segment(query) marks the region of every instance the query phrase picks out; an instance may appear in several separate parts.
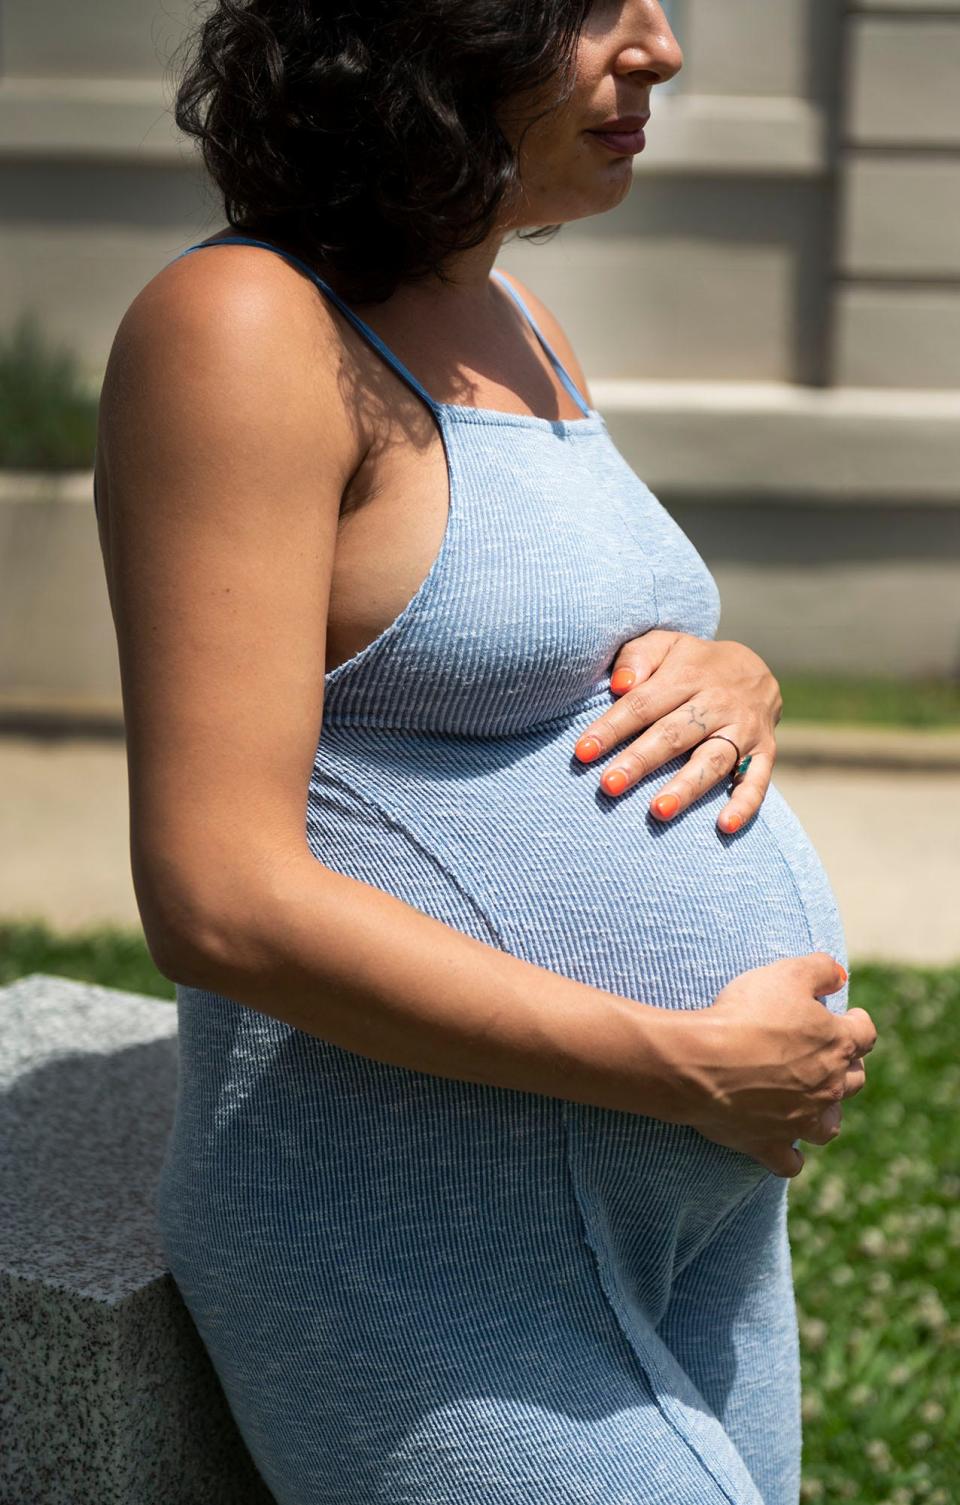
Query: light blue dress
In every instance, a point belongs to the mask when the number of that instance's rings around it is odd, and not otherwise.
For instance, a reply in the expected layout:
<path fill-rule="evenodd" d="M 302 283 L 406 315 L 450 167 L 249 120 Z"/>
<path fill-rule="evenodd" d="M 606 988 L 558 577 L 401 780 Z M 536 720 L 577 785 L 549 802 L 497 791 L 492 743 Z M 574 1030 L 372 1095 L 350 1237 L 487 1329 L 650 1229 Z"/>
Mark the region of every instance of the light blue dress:
<path fill-rule="evenodd" d="M 534 1093 L 457 1081 L 368 1059 L 216 994 L 180 985 L 178 1108 L 155 1203 L 172 1273 L 212 1360 L 249 1451 L 280 1505 L 798 1505 L 800 1442 L 798 1335 L 786 1219 L 787 1179 L 683 1126 Z M 312 280 L 434 413 L 449 462 L 450 514 L 439 555 L 412 601 L 374 642 L 326 675 L 324 719 L 308 789 L 307 838 L 316 858 L 488 944 L 573 979 L 666 1009 L 702 1009 L 743 970 L 820 948 L 847 961 L 836 901 L 816 851 L 774 784 L 757 816 L 731 838 L 715 828 L 723 784 L 667 825 L 648 816 L 648 801 L 686 754 L 614 800 L 598 789 L 603 760 L 581 767 L 571 752 L 580 733 L 612 702 L 608 674 L 622 644 L 657 626 L 712 639 L 720 619 L 717 586 L 696 549 L 624 459 L 532 321 L 544 349 L 585 416 L 561 421 L 437 402 L 302 260 L 280 251 Z M 276 246 L 240 235 L 209 244 Z M 846 990 L 825 1001 L 834 1013 L 846 1011 Z"/>

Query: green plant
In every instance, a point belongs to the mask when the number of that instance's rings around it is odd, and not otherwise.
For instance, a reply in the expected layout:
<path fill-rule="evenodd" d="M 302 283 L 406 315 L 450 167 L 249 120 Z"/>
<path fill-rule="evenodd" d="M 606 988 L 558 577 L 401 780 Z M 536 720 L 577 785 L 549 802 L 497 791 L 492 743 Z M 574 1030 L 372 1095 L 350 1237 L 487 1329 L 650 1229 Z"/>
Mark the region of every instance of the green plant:
<path fill-rule="evenodd" d="M 44 470 L 92 469 L 96 439 L 98 399 L 91 395 L 83 378 L 77 358 L 66 346 L 54 346 L 43 334 L 37 312 L 29 310 L 21 314 L 9 332 L 0 341 L 0 467 L 9 469 Z"/>

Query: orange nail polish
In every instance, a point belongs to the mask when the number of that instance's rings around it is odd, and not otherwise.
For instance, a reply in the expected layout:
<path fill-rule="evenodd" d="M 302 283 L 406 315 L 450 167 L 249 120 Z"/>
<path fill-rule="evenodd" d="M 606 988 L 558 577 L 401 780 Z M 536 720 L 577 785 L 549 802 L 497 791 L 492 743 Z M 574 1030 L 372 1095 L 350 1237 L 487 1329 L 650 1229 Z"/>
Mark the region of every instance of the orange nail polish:
<path fill-rule="evenodd" d="M 725 817 L 725 829 L 728 834 L 734 834 L 741 826 L 743 822 L 742 817 L 738 814 L 735 813 Z"/>
<path fill-rule="evenodd" d="M 601 785 L 607 794 L 619 795 L 626 786 L 628 781 L 626 773 L 621 770 L 611 770 L 603 775 Z"/>
<path fill-rule="evenodd" d="M 666 819 L 672 817 L 680 807 L 680 800 L 678 796 L 673 794 L 659 796 L 653 803 L 653 807 L 659 816 Z"/>
<path fill-rule="evenodd" d="M 602 750 L 601 742 L 593 735 L 581 737 L 577 743 L 574 750 L 576 757 L 583 762 L 591 762 L 599 756 Z"/>
<path fill-rule="evenodd" d="M 848 974 L 846 969 L 842 965 L 842 964 L 837 963 L 840 975 L 840 985 L 841 987 L 848 981 Z"/>
<path fill-rule="evenodd" d="M 613 693 L 620 694 L 630 689 L 636 681 L 636 674 L 628 668 L 618 668 L 611 678 L 610 688 Z"/>

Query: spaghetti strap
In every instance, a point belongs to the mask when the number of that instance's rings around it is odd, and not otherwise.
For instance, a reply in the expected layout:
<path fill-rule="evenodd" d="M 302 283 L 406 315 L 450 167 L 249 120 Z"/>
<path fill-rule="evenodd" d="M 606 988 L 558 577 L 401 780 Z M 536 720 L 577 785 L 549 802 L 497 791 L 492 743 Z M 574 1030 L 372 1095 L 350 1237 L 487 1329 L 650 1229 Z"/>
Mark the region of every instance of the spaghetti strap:
<path fill-rule="evenodd" d="M 267 241 L 238 235 L 196 244 L 186 249 L 172 259 L 176 260 L 193 251 L 223 244 L 249 244 L 271 250 L 300 267 L 397 374 L 422 400 L 436 417 L 439 406 L 408 369 L 380 338 L 308 264 L 295 255 Z"/>
<path fill-rule="evenodd" d="M 592 410 L 585 402 L 579 390 L 550 344 L 543 334 L 522 297 L 498 269 L 494 269 L 492 274 L 508 292 L 519 306 L 531 328 L 548 356 L 560 379 L 582 412 L 588 417 L 592 416 Z"/>

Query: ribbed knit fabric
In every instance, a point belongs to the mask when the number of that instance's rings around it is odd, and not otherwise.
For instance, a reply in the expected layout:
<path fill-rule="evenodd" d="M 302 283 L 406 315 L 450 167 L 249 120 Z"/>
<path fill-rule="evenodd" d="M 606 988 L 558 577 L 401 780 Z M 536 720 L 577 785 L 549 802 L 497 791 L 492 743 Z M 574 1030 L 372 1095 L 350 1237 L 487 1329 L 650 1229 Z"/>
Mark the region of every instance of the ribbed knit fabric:
<path fill-rule="evenodd" d="M 800 1461 L 799 1358 L 786 1214 L 787 1180 L 683 1125 L 391 1066 L 342 1049 L 220 995 L 178 985 L 180 1067 L 176 1116 L 155 1204 L 171 1268 L 256 1464 L 280 1505 L 797 1505 Z M 609 670 L 622 643 L 658 625 L 711 639 L 720 618 L 717 588 L 697 550 L 616 450 L 601 417 L 576 394 L 585 418 L 559 421 L 437 403 L 303 261 L 280 252 L 303 270 L 431 408 L 444 442 L 450 478 L 449 520 L 438 558 L 411 603 L 375 641 L 326 676 L 323 727 L 308 788 L 307 837 L 315 858 L 493 946 L 561 974 L 662 1008 L 700 1009 L 744 969 L 821 948 L 845 962 L 845 942 L 833 894 L 815 850 L 774 784 L 757 816 L 731 838 L 715 829 L 722 785 L 666 826 L 648 817 L 647 801 L 686 755 L 613 800 L 598 790 L 600 763 L 582 767 L 571 754 L 578 736 L 611 700 Z M 846 991 L 826 1003 L 843 1013 Z"/>

